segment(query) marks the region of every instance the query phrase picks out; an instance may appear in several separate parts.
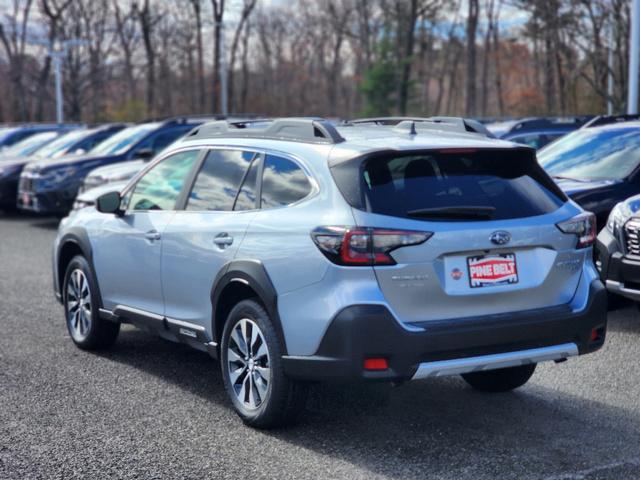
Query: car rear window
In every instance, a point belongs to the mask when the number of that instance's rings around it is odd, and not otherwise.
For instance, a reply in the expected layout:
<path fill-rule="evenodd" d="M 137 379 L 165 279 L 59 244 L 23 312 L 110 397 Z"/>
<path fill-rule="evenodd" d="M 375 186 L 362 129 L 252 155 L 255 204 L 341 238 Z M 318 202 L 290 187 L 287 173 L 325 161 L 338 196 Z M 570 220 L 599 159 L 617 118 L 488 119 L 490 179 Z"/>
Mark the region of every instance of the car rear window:
<path fill-rule="evenodd" d="M 382 154 L 364 161 L 360 170 L 363 205 L 364 209 L 378 214 L 435 221 L 476 220 L 499 220 L 535 216 L 555 211 L 566 199 L 551 179 L 544 173 L 535 160 L 534 154 L 517 148 L 516 150 L 473 150 L 425 151 L 408 154 Z"/>

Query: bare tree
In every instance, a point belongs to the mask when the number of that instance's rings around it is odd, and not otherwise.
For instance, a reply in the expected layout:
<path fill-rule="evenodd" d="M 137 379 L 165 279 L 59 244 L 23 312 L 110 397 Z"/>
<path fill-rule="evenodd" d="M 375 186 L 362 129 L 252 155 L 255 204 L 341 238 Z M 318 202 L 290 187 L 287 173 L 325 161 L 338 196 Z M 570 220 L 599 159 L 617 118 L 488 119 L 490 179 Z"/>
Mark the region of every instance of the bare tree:
<path fill-rule="evenodd" d="M 221 85 L 220 79 L 221 73 L 221 45 L 223 30 L 223 20 L 225 9 L 225 0 L 211 0 L 213 12 L 214 32 L 214 55 L 213 84 L 212 109 L 213 113 L 219 110 L 219 101 Z"/>
<path fill-rule="evenodd" d="M 476 76 L 476 36 L 479 14 L 479 0 L 468 0 L 468 9 L 466 33 L 467 38 L 466 57 L 466 102 L 465 113 L 469 116 L 475 116 L 477 113 L 477 99 Z"/>
<path fill-rule="evenodd" d="M 20 120 L 28 120 L 30 116 L 27 105 L 26 92 L 23 81 L 24 73 L 25 51 L 27 40 L 27 27 L 32 5 L 32 0 L 13 0 L 13 10 L 6 13 L 0 24 L 0 43 L 2 43 L 5 53 L 9 61 L 11 83 L 14 94 L 12 97 L 12 113 L 14 117 Z"/>
<path fill-rule="evenodd" d="M 156 99 L 155 95 L 156 85 L 156 77 L 155 73 L 156 65 L 156 53 L 153 38 L 154 29 L 159 19 L 150 8 L 150 0 L 144 0 L 141 8 L 137 3 L 132 4 L 136 13 L 140 24 L 146 57 L 147 68 L 146 76 L 147 80 L 146 95 L 147 113 L 153 117 L 156 113 Z"/>
<path fill-rule="evenodd" d="M 202 24 L 202 0 L 189 0 L 192 6 L 195 18 L 197 63 L 197 74 L 198 84 L 199 102 L 200 106 L 205 105 L 206 94 L 205 87 L 204 58 Z"/>
<path fill-rule="evenodd" d="M 256 6 L 257 0 L 243 0 L 243 5 L 239 21 L 235 30 L 231 47 L 230 56 L 228 75 L 228 94 L 229 110 L 233 112 L 236 108 L 235 101 L 235 69 L 237 54 L 240 42 L 241 36 L 246 27 L 249 17 Z"/>
<path fill-rule="evenodd" d="M 116 32 L 119 43 L 119 47 L 124 56 L 124 63 L 123 74 L 125 78 L 127 87 L 128 99 L 130 101 L 136 99 L 136 85 L 134 72 L 133 55 L 137 45 L 137 39 L 138 35 L 137 26 L 137 12 L 135 8 L 135 3 L 131 5 L 128 11 L 122 13 L 120 5 L 122 3 L 118 0 L 113 0 L 113 4 Z"/>

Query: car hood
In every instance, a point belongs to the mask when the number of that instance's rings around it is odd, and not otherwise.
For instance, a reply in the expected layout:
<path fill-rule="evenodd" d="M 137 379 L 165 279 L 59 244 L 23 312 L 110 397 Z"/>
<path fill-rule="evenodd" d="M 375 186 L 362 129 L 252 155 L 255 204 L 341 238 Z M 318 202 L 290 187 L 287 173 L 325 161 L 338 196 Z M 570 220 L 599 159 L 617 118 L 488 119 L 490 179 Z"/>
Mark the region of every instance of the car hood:
<path fill-rule="evenodd" d="M 0 168 L 20 166 L 20 165 L 24 165 L 28 163 L 33 160 L 33 157 L 25 156 L 18 156 L 6 157 L 2 156 L 4 157 L 0 157 Z"/>
<path fill-rule="evenodd" d="M 566 179 L 555 179 L 560 188 L 569 196 L 580 193 L 601 188 L 608 187 L 621 183 L 621 180 L 602 180 L 582 181 L 578 181 Z"/>
<path fill-rule="evenodd" d="M 78 195 L 75 200 L 89 203 L 90 202 L 95 202 L 97 198 L 106 193 L 115 192 L 121 192 L 128 183 L 129 182 L 117 182 L 105 184 L 91 189 Z"/>
<path fill-rule="evenodd" d="M 130 178 L 142 169 L 148 162 L 141 160 L 135 160 L 133 161 L 128 161 L 120 162 L 95 169 L 89 174 L 88 178 L 99 178 L 105 181 L 114 181 L 120 179 L 125 179 Z"/>
<path fill-rule="evenodd" d="M 46 173 L 48 171 L 55 170 L 59 168 L 87 166 L 95 162 L 96 166 L 109 159 L 113 159 L 113 156 L 78 155 L 69 155 L 54 160 L 42 159 L 32 161 L 25 167 L 25 171 Z"/>

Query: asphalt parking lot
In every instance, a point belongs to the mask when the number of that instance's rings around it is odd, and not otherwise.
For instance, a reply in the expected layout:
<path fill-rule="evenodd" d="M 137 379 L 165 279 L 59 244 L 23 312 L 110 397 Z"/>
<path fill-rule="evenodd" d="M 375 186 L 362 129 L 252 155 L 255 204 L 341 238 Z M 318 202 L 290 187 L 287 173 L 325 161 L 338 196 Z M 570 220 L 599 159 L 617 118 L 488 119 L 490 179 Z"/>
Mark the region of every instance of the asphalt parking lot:
<path fill-rule="evenodd" d="M 86 353 L 75 348 L 67 336 L 61 309 L 52 294 L 50 266 L 51 245 L 57 226 L 56 220 L 0 216 L 0 479 L 115 478 L 295 478 L 430 478 L 607 479 L 640 478 L 640 315 L 633 306 L 611 313 L 607 343 L 602 351 L 557 365 L 541 365 L 530 383 L 515 393 L 488 395 L 473 391 L 459 378 L 447 378 L 395 387 L 380 385 L 315 387 L 303 423 L 285 430 L 262 432 L 245 428 L 228 403 L 217 364 L 205 354 L 156 338 L 129 327 L 124 328 L 115 348 L 104 354 Z"/>

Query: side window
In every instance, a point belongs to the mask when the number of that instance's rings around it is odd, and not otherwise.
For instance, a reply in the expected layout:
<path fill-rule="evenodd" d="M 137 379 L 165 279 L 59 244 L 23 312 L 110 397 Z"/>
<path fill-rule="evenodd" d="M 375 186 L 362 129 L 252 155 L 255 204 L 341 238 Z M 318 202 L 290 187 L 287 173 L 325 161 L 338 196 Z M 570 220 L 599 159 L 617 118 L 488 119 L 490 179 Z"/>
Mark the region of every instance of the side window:
<path fill-rule="evenodd" d="M 81 142 L 73 149 L 73 153 L 81 151 L 85 151 L 86 152 L 90 150 L 98 144 L 110 136 L 111 134 L 107 132 L 97 134 L 89 137 Z"/>
<path fill-rule="evenodd" d="M 175 129 L 165 132 L 161 133 L 154 138 L 151 143 L 151 147 L 154 153 L 154 154 L 159 152 L 184 134 L 187 131 L 183 129 Z"/>
<path fill-rule="evenodd" d="M 261 199 L 261 208 L 268 208 L 289 205 L 307 196 L 311 190 L 311 186 L 307 177 L 300 167 L 292 161 L 284 158 L 271 155 L 267 155 L 265 163 L 263 173 Z"/>
<path fill-rule="evenodd" d="M 198 149 L 177 153 L 166 158 L 155 166 L 139 179 L 132 192 L 128 202 L 129 210 L 173 210 L 184 184 L 199 155 Z"/>
<path fill-rule="evenodd" d="M 234 211 L 252 210 L 256 208 L 257 194 L 257 187 L 258 173 L 260 165 L 260 157 L 256 156 L 253 161 L 245 178 L 238 194 L 234 207 Z"/>
<path fill-rule="evenodd" d="M 229 211 L 233 209 L 234 203 L 239 187 L 254 156 L 254 153 L 235 150 L 211 150 L 207 156 L 198 174 L 187 203 L 186 210 L 207 211 Z"/>

